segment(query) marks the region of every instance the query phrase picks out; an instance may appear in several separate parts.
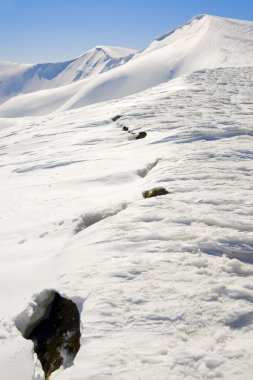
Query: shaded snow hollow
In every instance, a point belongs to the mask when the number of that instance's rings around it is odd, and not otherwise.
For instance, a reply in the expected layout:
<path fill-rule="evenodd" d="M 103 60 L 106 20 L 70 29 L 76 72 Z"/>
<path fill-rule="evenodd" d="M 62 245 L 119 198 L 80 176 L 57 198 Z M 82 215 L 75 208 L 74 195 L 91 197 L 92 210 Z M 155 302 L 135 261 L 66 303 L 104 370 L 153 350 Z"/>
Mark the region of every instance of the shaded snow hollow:
<path fill-rule="evenodd" d="M 157 380 L 205 379 L 248 380 L 253 377 L 253 287 L 252 162 L 253 67 L 200 70 L 133 96 L 52 116 L 0 120 L 1 158 L 1 207 L 0 226 L 1 236 L 0 301 L 0 378 L 11 380 L 43 380 L 43 373 L 34 354 L 32 341 L 24 339 L 14 323 L 22 310 L 29 310 L 34 301 L 33 294 L 43 295 L 45 289 L 52 289 L 78 305 L 82 327 L 80 348 L 71 367 L 61 367 L 51 375 L 50 380 L 138 379 Z M 143 199 L 142 192 L 163 186 L 170 194 Z M 34 322 L 31 312 L 22 320 L 26 325 Z M 146 139 L 133 139 L 141 130 L 147 132 Z M 114 115 L 123 115 L 117 121 L 111 121 Z"/>

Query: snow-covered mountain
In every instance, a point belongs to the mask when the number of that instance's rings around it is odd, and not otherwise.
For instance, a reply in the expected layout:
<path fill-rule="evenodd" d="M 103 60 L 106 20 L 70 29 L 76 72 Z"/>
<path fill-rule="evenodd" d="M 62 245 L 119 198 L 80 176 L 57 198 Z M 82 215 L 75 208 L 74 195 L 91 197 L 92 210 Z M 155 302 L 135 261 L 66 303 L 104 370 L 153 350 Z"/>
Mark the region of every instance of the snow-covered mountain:
<path fill-rule="evenodd" d="M 67 354 L 63 367 L 51 375 L 50 380 L 135 380 L 139 379 L 156 380 L 209 379 L 244 380 L 253 378 L 253 288 L 252 161 L 253 67 L 202 70 L 121 100 L 103 103 L 94 105 L 53 116 L 0 120 L 1 158 L 0 183 L 1 214 L 0 219 L 1 246 L 0 285 L 0 378 L 7 380 L 45 380 L 31 342 L 21 335 L 36 319 L 42 318 L 49 295 L 45 289 L 52 289 L 75 302 L 79 310 L 81 321 L 81 347 L 74 360 Z M 141 192 L 158 186 L 166 188 L 170 194 L 145 200 Z M 139 141 L 133 137 L 145 130 L 147 137 Z M 118 114 L 124 115 L 114 123 L 111 118 Z"/>
<path fill-rule="evenodd" d="M 29 64 L 15 64 L 7 62 L 0 62 L 0 102 L 6 101 L 9 97 L 17 95 L 21 93 L 28 93 L 44 89 L 53 88 L 66 85 L 91 76 L 107 71 L 128 61 L 137 52 L 131 49 L 109 46 L 97 46 L 75 59 L 69 61 L 57 63 Z"/>
<path fill-rule="evenodd" d="M 58 88 L 46 90 L 31 94 L 14 97 L 0 106 L 0 115 L 6 117 L 33 115 L 42 115 L 57 111 L 71 109 L 102 101 L 115 99 L 139 92 L 156 85 L 167 81 L 185 73 L 204 68 L 252 65 L 253 45 L 253 22 L 237 20 L 205 15 L 201 15 L 194 18 L 183 26 L 154 40 L 146 49 L 136 55 L 127 63 L 107 72 Z"/>
<path fill-rule="evenodd" d="M 98 73 L 70 84 L 13 97 L 1 106 L 1 113 L 10 116 L 56 112 L 48 115 L 14 118 L 0 118 L 0 206 L 0 379 L 7 380 L 212 380 L 251 380 L 253 376 L 253 223 L 253 168 L 252 164 L 253 128 L 253 80 L 252 23 L 209 16 L 198 16 L 182 27 L 153 41 L 145 50 L 135 55 L 127 62 L 106 72 L 99 72 L 109 67 L 100 60 Z M 60 75 L 71 82 L 75 71 L 69 77 L 64 69 Z M 89 76 L 97 67 L 91 62 Z M 157 191 L 161 196 L 150 197 Z"/>

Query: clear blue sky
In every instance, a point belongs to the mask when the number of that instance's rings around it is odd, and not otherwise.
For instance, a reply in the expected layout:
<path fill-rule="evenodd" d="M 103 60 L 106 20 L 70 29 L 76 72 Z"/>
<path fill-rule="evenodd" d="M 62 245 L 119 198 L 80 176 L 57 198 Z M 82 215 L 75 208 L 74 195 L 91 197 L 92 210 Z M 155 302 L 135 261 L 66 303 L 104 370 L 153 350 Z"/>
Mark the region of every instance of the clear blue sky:
<path fill-rule="evenodd" d="M 130 47 L 140 50 L 146 46 L 148 42 L 161 33 L 183 24 L 195 15 L 204 13 L 228 17 L 253 20 L 253 0 L 0 0 L 0 60 L 4 60 L 16 62 L 41 62 L 60 61 L 70 59 L 97 45 L 110 45 Z"/>

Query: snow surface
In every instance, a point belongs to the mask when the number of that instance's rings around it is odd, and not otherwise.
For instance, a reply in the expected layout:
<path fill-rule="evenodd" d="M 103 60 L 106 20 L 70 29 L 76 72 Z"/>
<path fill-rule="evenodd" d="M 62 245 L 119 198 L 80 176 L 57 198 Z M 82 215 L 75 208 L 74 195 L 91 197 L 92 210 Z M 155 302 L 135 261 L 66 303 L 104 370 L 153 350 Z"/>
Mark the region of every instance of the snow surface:
<path fill-rule="evenodd" d="M 15 96 L 8 100 L 0 106 L 0 117 L 13 117 L 37 115 L 45 115 L 50 113 L 73 109 L 95 103 L 121 98 L 136 93 L 165 82 L 186 73 L 203 68 L 252 66 L 253 52 L 253 22 L 237 20 L 205 15 L 201 15 L 194 18 L 183 26 L 154 40 L 146 49 L 135 55 L 126 63 L 101 74 L 93 76 L 65 86 L 39 91 L 35 93 Z"/>
<path fill-rule="evenodd" d="M 0 226 L 1 245 L 0 288 L 0 380 L 44 380 L 42 368 L 33 351 L 33 342 L 24 339 L 21 333 L 38 320 L 47 306 L 52 289 L 73 300 L 80 310 L 82 325 L 81 347 L 71 368 L 57 370 L 49 380 L 145 380 L 217 379 L 248 380 L 253 379 L 253 222 L 252 178 L 253 138 L 253 23 L 200 14 L 183 26 L 155 39 L 144 51 L 134 54 L 134 50 L 98 46 L 73 61 L 56 64 L 22 65 L 0 62 L 1 97 L 0 118 L 0 158 L 1 203 Z M 169 191 L 168 195 L 147 199 L 142 198 L 143 191 L 162 185 Z M 143 130 L 148 134 L 145 139 L 135 140 L 134 136 Z M 122 115 L 115 123 L 111 117 Z M 122 130 L 126 126 L 130 133 Z"/>
<path fill-rule="evenodd" d="M 43 380 L 41 369 L 33 354 L 33 344 L 23 338 L 17 328 L 25 328 L 32 310 L 36 309 L 36 298 L 45 296 L 45 289 L 53 289 L 75 301 L 81 313 L 82 328 L 81 347 L 72 367 L 55 372 L 51 380 L 143 379 L 148 380 L 214 379 L 249 380 L 253 378 L 253 284 L 252 163 L 253 67 L 229 68 L 203 69 L 129 97 L 48 116 L 0 120 L 1 150 L 1 203 L 0 226 L 1 236 L 0 299 L 0 378 L 7 380 Z M 164 186 L 171 194 L 149 199 L 142 198 L 142 192 L 155 186 Z M 121 130 L 126 125 L 132 133 L 147 131 L 147 138 L 135 141 L 129 133 Z M 113 124 L 111 118 L 117 114 L 124 115 Z"/>

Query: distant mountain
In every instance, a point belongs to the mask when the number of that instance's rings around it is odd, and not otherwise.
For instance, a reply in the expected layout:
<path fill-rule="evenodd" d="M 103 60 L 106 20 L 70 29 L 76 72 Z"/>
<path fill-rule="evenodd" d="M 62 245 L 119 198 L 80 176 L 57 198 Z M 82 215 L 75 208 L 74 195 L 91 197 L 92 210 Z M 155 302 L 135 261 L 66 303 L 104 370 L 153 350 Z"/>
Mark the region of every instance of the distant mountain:
<path fill-rule="evenodd" d="M 132 49 L 108 46 L 97 46 L 77 58 L 65 62 L 55 63 L 31 64 L 17 64 L 6 62 L 0 62 L 0 103 L 12 96 L 22 93 L 27 93 L 49 88 L 53 88 L 73 83 L 77 81 L 100 73 L 105 72 L 126 62 L 132 58 L 136 51 Z"/>
<path fill-rule="evenodd" d="M 68 77 L 66 68 L 56 77 L 46 79 L 49 87 L 57 87 L 49 84 L 50 80 L 55 81 L 58 86 L 69 83 L 63 87 L 40 91 L 35 94 L 31 94 L 14 97 L 0 106 L 0 116 L 9 117 L 32 115 L 43 115 L 57 111 L 61 111 L 81 107 L 90 104 L 119 98 L 139 92 L 167 81 L 186 73 L 207 68 L 241 66 L 251 66 L 253 61 L 253 22 L 237 20 L 205 15 L 198 15 L 182 26 L 157 38 L 149 44 L 147 48 L 130 58 L 132 51 L 126 51 L 126 58 L 118 61 L 116 65 L 102 64 L 102 69 L 98 69 L 99 75 L 89 75 L 73 84 L 79 69 L 73 70 L 72 74 Z M 91 64 L 91 72 L 95 74 L 94 64 Z M 114 68 L 105 72 L 104 68 L 110 68 Z M 68 78 L 63 81 L 64 75 Z M 75 64 L 71 62 L 68 67 Z M 118 64 L 125 61 L 124 65 Z M 80 78 L 86 74 L 80 74 Z"/>

